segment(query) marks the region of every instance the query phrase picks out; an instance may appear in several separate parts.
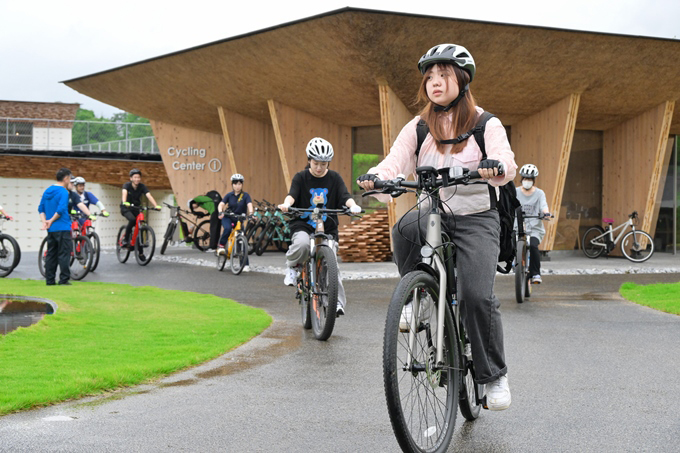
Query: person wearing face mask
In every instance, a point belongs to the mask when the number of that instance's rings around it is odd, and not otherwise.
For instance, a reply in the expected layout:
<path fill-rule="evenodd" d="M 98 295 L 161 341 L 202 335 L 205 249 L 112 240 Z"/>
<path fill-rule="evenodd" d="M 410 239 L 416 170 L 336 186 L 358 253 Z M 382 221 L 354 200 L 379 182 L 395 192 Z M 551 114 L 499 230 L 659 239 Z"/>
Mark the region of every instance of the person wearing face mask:
<path fill-rule="evenodd" d="M 535 180 L 539 173 L 537 167 L 532 164 L 527 164 L 521 167 L 520 172 L 522 186 L 517 188 L 517 197 L 521 204 L 523 214 L 527 216 L 539 216 L 548 217 L 550 212 L 544 191 L 535 186 Z M 539 246 L 545 234 L 545 230 L 541 218 L 526 218 L 525 223 L 527 230 L 527 234 L 530 235 L 530 267 L 529 272 L 531 276 L 531 282 L 537 284 L 542 283 L 540 272 L 540 257 Z"/>

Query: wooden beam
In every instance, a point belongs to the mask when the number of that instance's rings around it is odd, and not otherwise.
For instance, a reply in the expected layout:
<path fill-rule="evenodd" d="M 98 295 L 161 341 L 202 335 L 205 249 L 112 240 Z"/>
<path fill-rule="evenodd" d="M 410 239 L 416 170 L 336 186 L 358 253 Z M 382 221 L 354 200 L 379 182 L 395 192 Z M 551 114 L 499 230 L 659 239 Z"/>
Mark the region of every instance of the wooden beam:
<path fill-rule="evenodd" d="M 279 124 L 278 117 L 276 110 L 276 102 L 272 99 L 268 99 L 268 105 L 277 146 L 282 170 L 286 187 L 290 187 L 292 179 L 290 175 L 289 166 L 287 160 L 283 141 Z"/>
<path fill-rule="evenodd" d="M 545 109 L 531 116 L 512 126 L 512 147 L 515 154 L 515 160 L 519 167 L 528 163 L 536 165 L 539 169 L 538 187 L 545 191 L 550 210 L 555 214 L 555 220 L 546 224 L 546 234 L 541 244 L 541 250 L 552 250 L 559 225 L 561 203 L 571 150 L 580 100 L 580 94 L 572 94 Z M 516 184 L 521 180 L 518 172 Z"/>
<path fill-rule="evenodd" d="M 670 148 L 668 146 L 670 127 L 674 109 L 675 101 L 668 101 L 659 106 L 661 118 L 658 134 L 656 138 L 656 145 L 654 150 L 654 157 L 651 181 L 650 182 L 641 230 L 649 232 L 653 236 L 655 232 L 659 209 L 660 197 L 663 187 L 662 182 L 665 182 L 666 172 L 671 154 Z"/>
<path fill-rule="evenodd" d="M 237 167 L 235 161 L 233 149 L 229 135 L 224 110 L 222 106 L 218 106 L 218 112 L 223 136 L 226 147 L 227 155 L 233 173 L 238 173 Z"/>

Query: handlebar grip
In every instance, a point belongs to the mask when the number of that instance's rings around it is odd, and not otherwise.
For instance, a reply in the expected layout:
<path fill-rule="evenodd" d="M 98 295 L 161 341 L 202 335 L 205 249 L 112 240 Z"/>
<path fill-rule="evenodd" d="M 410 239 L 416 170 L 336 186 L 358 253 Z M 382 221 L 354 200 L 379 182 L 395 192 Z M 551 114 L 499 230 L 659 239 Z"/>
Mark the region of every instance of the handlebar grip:
<path fill-rule="evenodd" d="M 389 182 L 388 181 L 378 180 L 374 180 L 374 188 L 377 189 L 381 189 L 385 187 L 385 183 Z"/>

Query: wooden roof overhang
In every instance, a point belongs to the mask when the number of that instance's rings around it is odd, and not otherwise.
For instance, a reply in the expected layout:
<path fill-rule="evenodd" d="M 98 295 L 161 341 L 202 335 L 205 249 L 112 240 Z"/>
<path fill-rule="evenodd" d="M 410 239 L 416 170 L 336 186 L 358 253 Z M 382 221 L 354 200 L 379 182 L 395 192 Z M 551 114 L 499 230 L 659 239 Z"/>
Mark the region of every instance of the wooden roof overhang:
<path fill-rule="evenodd" d="M 339 10 L 63 82 L 79 92 L 103 102 L 144 117 L 177 125 L 221 134 L 218 106 L 261 121 L 270 121 L 267 99 L 271 99 L 341 125 L 362 126 L 381 124 L 377 78 L 383 78 L 410 109 L 421 78 L 416 66 L 419 57 L 433 45 L 444 42 L 459 43 L 468 48 L 476 60 L 478 71 L 471 88 L 480 105 L 500 117 L 507 126 L 542 110 L 573 93 L 581 94 L 576 129 L 606 130 L 666 102 L 680 99 L 680 40 L 606 34 L 348 8 Z M 680 115 L 675 114 L 671 126 L 671 133 L 680 135 Z"/>

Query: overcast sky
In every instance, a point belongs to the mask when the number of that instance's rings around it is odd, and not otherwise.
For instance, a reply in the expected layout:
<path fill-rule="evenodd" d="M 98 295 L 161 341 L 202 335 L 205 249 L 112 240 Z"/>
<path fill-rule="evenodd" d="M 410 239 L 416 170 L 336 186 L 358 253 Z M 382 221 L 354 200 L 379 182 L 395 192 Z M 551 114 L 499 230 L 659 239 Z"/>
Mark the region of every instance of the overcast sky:
<path fill-rule="evenodd" d="M 0 0 L 0 100 L 80 103 L 83 108 L 93 110 L 97 116 L 110 116 L 119 110 L 76 92 L 60 82 L 150 58 L 349 6 L 372 9 L 488 21 L 675 39 L 680 39 L 680 0 L 457 0 L 441 1 L 363 0 L 354 4 L 343 1 L 237 1 L 174 1 L 119 0 L 108 2 L 33 0 L 18 1 Z M 631 60 L 645 57 L 631 54 Z"/>

